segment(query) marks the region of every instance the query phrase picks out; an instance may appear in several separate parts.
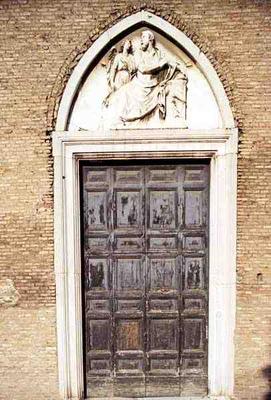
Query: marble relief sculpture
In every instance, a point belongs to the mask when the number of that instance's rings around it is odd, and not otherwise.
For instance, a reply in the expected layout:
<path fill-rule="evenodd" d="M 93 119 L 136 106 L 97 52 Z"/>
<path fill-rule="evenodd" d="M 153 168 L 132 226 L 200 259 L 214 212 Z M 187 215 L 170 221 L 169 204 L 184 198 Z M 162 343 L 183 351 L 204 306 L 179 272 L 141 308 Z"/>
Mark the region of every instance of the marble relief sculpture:
<path fill-rule="evenodd" d="M 160 33 L 141 27 L 130 33 L 120 41 L 116 41 L 114 45 L 103 53 L 93 68 L 89 69 L 89 73 L 85 75 L 77 94 L 68 123 L 68 130 L 75 131 L 88 131 L 107 133 L 114 130 L 153 129 L 205 129 L 220 128 L 222 124 L 218 104 L 210 86 L 204 75 L 195 62 L 180 48 Z"/>
<path fill-rule="evenodd" d="M 109 89 L 109 94 L 105 100 L 105 104 L 108 105 L 108 101 L 112 93 L 117 90 L 122 86 L 130 81 L 135 73 L 135 66 L 133 54 L 133 48 L 131 40 L 126 40 L 121 47 L 119 54 L 115 46 L 110 53 L 109 58 L 109 62 L 107 70 L 107 77 Z"/>
<path fill-rule="evenodd" d="M 144 124 L 154 118 L 161 121 L 167 119 L 178 120 L 178 126 L 184 126 L 186 118 L 186 107 L 187 77 L 185 69 L 185 65 L 182 61 L 171 60 L 163 55 L 161 51 L 157 46 L 154 34 L 149 29 L 142 32 L 139 45 L 135 46 L 131 40 L 125 40 L 119 51 L 115 48 L 112 49 L 108 58 L 107 71 L 108 93 L 103 102 L 104 111 L 103 116 L 104 119 L 113 115 L 116 123 L 124 126 L 143 123 Z"/>

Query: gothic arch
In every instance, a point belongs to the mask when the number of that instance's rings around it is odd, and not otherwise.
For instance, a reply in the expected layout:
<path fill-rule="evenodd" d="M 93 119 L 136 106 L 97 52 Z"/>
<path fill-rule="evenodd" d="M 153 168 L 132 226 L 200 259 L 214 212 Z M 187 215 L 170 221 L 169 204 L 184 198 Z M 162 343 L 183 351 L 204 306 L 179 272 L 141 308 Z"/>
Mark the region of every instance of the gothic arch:
<path fill-rule="evenodd" d="M 53 140 L 54 167 L 55 235 L 55 270 L 56 276 L 59 376 L 61 399 L 84 399 L 82 336 L 81 279 L 79 197 L 79 162 L 83 159 L 138 158 L 204 158 L 210 160 L 211 170 L 210 195 L 210 237 L 209 336 L 208 373 L 210 397 L 229 398 L 233 393 L 234 346 L 235 304 L 236 226 L 236 187 L 238 134 L 227 94 L 215 68 L 196 44 L 184 33 L 162 18 L 143 10 L 122 19 L 103 33 L 84 54 L 74 69 L 66 85 L 59 107 Z M 196 64 L 208 83 L 216 100 L 222 120 L 221 129 L 197 130 L 181 129 L 146 132 L 138 130 L 131 131 L 95 133 L 88 131 L 83 132 L 67 130 L 67 122 L 79 89 L 90 66 L 97 62 L 102 51 L 127 33 L 145 26 L 162 33 L 180 46 Z"/>
<path fill-rule="evenodd" d="M 231 109 L 229 100 L 222 83 L 215 69 L 212 64 L 196 44 L 184 33 L 169 22 L 162 18 L 147 11 L 143 10 L 124 18 L 101 34 L 88 50 L 84 54 L 74 69 L 70 77 L 63 93 L 59 107 L 55 128 L 56 131 L 63 131 L 67 130 L 67 124 L 73 103 L 85 75 L 91 65 L 95 64 L 101 53 L 109 43 L 114 43 L 120 35 L 125 36 L 125 33 L 136 29 L 141 26 L 145 26 L 159 31 L 179 45 L 188 55 L 193 60 L 208 82 L 218 105 L 222 121 L 223 128 L 228 129 L 235 127 L 234 117 Z"/>

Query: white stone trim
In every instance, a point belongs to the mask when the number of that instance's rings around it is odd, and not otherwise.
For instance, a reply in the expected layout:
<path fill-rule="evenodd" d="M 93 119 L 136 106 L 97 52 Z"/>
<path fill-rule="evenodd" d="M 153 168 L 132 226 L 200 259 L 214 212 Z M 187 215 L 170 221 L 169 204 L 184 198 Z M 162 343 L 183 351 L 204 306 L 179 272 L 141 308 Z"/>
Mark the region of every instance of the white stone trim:
<path fill-rule="evenodd" d="M 214 68 L 208 59 L 194 43 L 182 32 L 165 20 L 149 12 L 143 10 L 125 18 L 110 28 L 100 36 L 86 52 L 77 65 L 71 75 L 64 92 L 60 103 L 56 126 L 56 131 L 65 131 L 67 128 L 67 124 L 73 101 L 85 73 L 91 64 L 97 60 L 100 53 L 107 44 L 117 39 L 118 35 L 140 24 L 145 24 L 151 27 L 157 28 L 179 43 L 180 46 L 187 52 L 190 57 L 195 60 L 196 64 L 208 81 L 218 104 L 222 120 L 223 128 L 234 128 L 234 120 L 228 99 L 222 84 Z"/>
<path fill-rule="evenodd" d="M 58 354 L 60 390 L 62 399 L 83 399 L 83 382 L 81 284 L 79 183 L 78 167 L 80 159 L 103 159 L 133 157 L 134 159 L 146 157 L 165 158 L 209 158 L 211 162 L 210 187 L 210 230 L 209 293 L 209 339 L 208 364 L 209 397 L 222 399 L 229 398 L 233 393 L 234 371 L 234 337 L 235 315 L 236 221 L 236 193 L 237 129 L 226 129 L 207 132 L 167 130 L 146 133 L 139 131 L 125 131 L 110 133 L 101 137 L 93 135 L 93 132 L 76 133 L 66 132 L 54 132 L 53 137 L 53 145 L 55 181 L 55 263 L 57 302 Z"/>
<path fill-rule="evenodd" d="M 131 156 L 135 159 L 146 157 L 151 158 L 207 158 L 211 160 L 210 188 L 210 235 L 209 286 L 209 327 L 208 376 L 209 398 L 223 400 L 227 399 L 233 394 L 234 380 L 234 351 L 235 299 L 236 239 L 236 189 L 238 132 L 234 127 L 234 120 L 224 88 L 215 70 L 207 58 L 187 36 L 165 20 L 146 11 L 140 11 L 122 20 L 102 34 L 86 52 L 74 70 L 68 82 L 61 101 L 56 126 L 56 131 L 53 135 L 54 170 L 55 232 L 55 258 L 58 348 L 59 385 L 62 399 L 83 400 L 83 364 L 81 284 L 79 178 L 78 168 L 80 159 L 106 159 L 115 158 L 124 159 Z M 177 129 L 145 130 L 116 130 L 98 134 L 92 131 L 80 132 L 65 131 L 73 102 L 75 96 L 85 73 L 91 63 L 98 59 L 100 53 L 109 42 L 114 42 L 119 35 L 132 28 L 144 23 L 150 27 L 157 28 L 179 44 L 195 62 L 209 83 L 219 106 L 223 124 L 223 129 L 197 131 Z"/>

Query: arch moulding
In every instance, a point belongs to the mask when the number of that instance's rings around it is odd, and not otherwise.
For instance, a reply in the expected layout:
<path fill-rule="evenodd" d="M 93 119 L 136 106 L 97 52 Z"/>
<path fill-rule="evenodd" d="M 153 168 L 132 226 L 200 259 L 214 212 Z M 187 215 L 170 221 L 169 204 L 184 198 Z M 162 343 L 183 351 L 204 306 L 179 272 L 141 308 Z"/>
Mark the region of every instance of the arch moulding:
<path fill-rule="evenodd" d="M 55 264 L 57 303 L 57 321 L 59 384 L 61 398 L 83 400 L 84 398 L 82 319 L 80 221 L 79 164 L 80 160 L 114 159 L 165 158 L 208 159 L 210 162 L 209 279 L 208 372 L 208 396 L 212 398 L 228 398 L 234 394 L 234 348 L 235 302 L 236 238 L 236 189 L 238 133 L 228 98 L 221 82 L 212 64 L 196 45 L 182 32 L 165 20 L 147 11 L 140 11 L 121 20 L 102 34 L 85 53 L 74 70 L 65 88 L 59 108 L 53 139 L 54 171 L 54 190 Z M 221 127 L 214 129 L 144 129 L 132 129 L 110 130 L 101 132 L 68 130 L 67 126 L 77 93 L 90 66 L 98 60 L 102 51 L 126 33 L 144 26 L 163 33 L 187 53 L 208 82 L 217 104 L 221 118 Z"/>

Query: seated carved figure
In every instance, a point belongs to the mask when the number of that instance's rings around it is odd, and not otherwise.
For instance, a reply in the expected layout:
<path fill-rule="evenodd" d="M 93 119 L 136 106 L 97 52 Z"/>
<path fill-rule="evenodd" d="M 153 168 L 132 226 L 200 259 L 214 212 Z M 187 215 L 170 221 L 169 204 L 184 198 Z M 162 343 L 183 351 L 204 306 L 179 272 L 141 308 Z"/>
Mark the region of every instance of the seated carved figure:
<path fill-rule="evenodd" d="M 147 30 L 142 32 L 140 46 L 133 55 L 132 43 L 127 44 L 121 55 L 117 55 L 108 72 L 110 85 L 110 91 L 104 102 L 105 106 L 109 108 L 113 106 L 116 117 L 125 125 L 136 121 L 145 121 L 151 119 L 157 111 L 160 119 L 165 119 L 169 111 L 174 118 L 179 118 L 185 120 L 187 78 L 182 64 L 177 62 L 168 60 L 156 46 L 154 34 L 151 31 Z M 125 75 L 125 80 L 122 79 L 120 86 L 118 83 L 118 74 Z M 122 61 L 121 57 L 126 57 Z"/>

